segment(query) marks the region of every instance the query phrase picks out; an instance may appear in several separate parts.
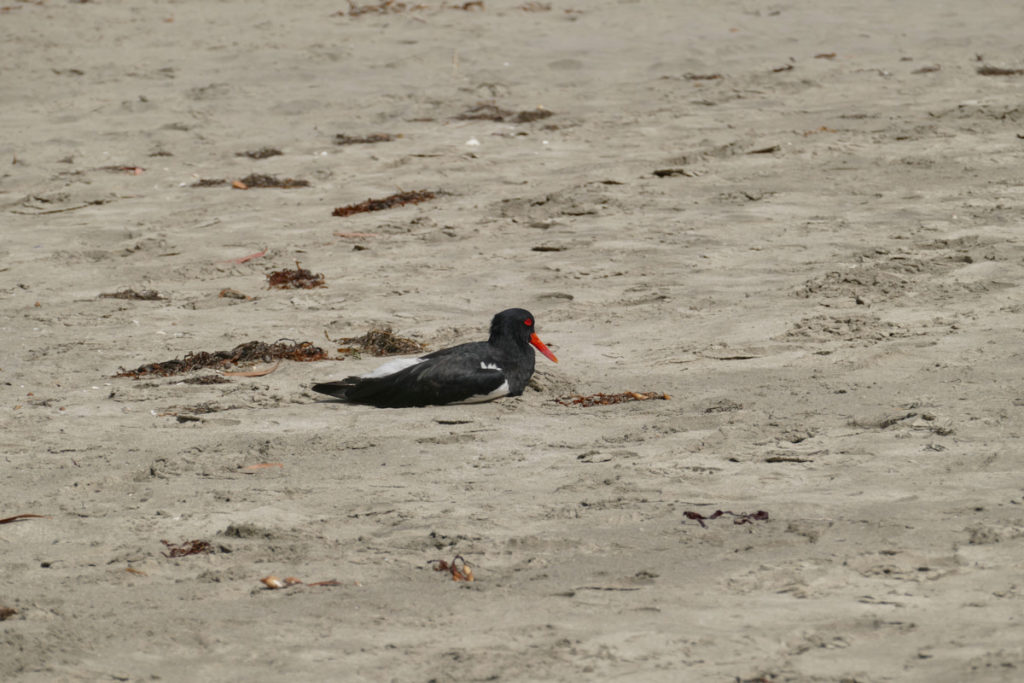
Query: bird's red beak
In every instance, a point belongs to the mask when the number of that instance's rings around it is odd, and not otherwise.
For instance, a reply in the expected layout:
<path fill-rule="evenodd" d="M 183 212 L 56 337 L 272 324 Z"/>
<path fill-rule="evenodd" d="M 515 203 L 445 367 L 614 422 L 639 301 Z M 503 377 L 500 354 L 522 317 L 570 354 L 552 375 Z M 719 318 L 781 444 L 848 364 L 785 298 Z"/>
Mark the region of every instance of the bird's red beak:
<path fill-rule="evenodd" d="M 530 339 L 530 343 L 545 356 L 553 362 L 557 363 L 558 361 L 554 354 L 553 354 L 539 338 L 536 333 L 532 333 Z"/>

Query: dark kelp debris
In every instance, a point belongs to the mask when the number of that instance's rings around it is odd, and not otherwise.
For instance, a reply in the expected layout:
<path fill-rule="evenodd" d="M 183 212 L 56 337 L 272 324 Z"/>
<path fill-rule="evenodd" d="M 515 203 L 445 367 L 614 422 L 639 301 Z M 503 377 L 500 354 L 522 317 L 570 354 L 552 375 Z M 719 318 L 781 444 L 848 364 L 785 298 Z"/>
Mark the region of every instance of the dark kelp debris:
<path fill-rule="evenodd" d="M 296 261 L 296 268 L 273 271 L 267 274 L 269 287 L 281 289 L 310 289 L 326 286 L 323 273 L 315 274 L 308 270 L 301 268 L 300 262 Z"/>
<path fill-rule="evenodd" d="M 261 174 L 251 174 L 231 184 L 238 189 L 267 188 L 292 189 L 311 186 L 308 180 L 286 178 L 282 180 L 273 175 Z"/>
<path fill-rule="evenodd" d="M 358 5 L 351 0 L 348 0 L 349 7 L 348 16 L 360 16 L 364 14 L 378 14 L 399 13 L 411 9 L 419 9 L 418 4 L 410 8 L 405 2 L 399 2 L 396 0 L 381 0 L 376 4 L 370 4 Z M 336 13 L 341 16 L 345 14 L 345 10 L 341 10 Z"/>
<path fill-rule="evenodd" d="M 692 511 L 688 511 L 684 512 L 684 517 L 691 520 L 697 521 L 701 527 L 706 528 L 705 521 L 715 520 L 725 515 L 732 516 L 734 525 L 750 524 L 756 521 L 769 521 L 769 513 L 763 510 L 759 510 L 754 513 L 735 513 L 731 511 L 716 510 L 713 514 L 706 516 L 698 512 Z"/>
<path fill-rule="evenodd" d="M 536 109 L 516 112 L 503 109 L 492 103 L 482 103 L 456 116 L 457 120 L 487 120 L 499 122 L 508 121 L 519 123 L 525 123 L 545 119 L 555 114 L 551 111 L 538 106 Z"/>
<path fill-rule="evenodd" d="M 165 377 L 206 368 L 225 368 L 235 365 L 248 365 L 260 362 L 268 363 L 274 360 L 286 359 L 301 362 L 309 362 L 327 359 L 327 352 L 309 342 L 295 342 L 291 340 L 281 339 L 272 344 L 256 341 L 240 344 L 230 351 L 204 352 L 191 352 L 182 359 L 174 359 L 162 362 L 146 364 L 132 370 L 120 368 L 115 377 L 124 377 L 139 378 L 145 376 L 158 376 Z"/>
<path fill-rule="evenodd" d="M 587 396 L 575 395 L 554 399 L 558 403 L 565 406 L 573 406 L 590 407 L 598 405 L 610 405 L 633 401 L 639 401 L 655 399 L 669 400 L 670 396 L 664 393 L 652 392 L 641 393 L 629 391 L 617 394 L 609 394 L 599 393 Z"/>
<path fill-rule="evenodd" d="M 999 67 L 988 65 L 983 65 L 976 70 L 979 75 L 986 76 L 1007 76 L 1020 75 L 1024 74 L 1024 69 L 1006 68 Z"/>
<path fill-rule="evenodd" d="M 143 167 L 135 165 L 124 165 L 122 166 L 114 165 L 100 167 L 98 170 L 115 173 L 129 173 L 133 175 L 141 175 L 145 170 Z"/>
<path fill-rule="evenodd" d="M 179 544 L 175 544 L 163 539 L 160 541 L 168 550 L 168 552 L 163 552 L 164 557 L 171 558 L 176 558 L 199 554 L 211 553 L 213 549 L 211 545 L 208 541 L 200 540 L 192 540 Z"/>
<path fill-rule="evenodd" d="M 346 345 L 338 349 L 338 353 L 349 355 L 367 353 L 374 356 L 385 356 L 418 353 L 426 349 L 424 345 L 412 339 L 398 336 L 394 334 L 391 328 L 374 328 L 362 336 L 356 337 L 340 338 L 333 341 L 328 335 L 327 339 L 333 343 Z"/>
<path fill-rule="evenodd" d="M 201 178 L 194 183 L 190 187 L 196 188 L 215 187 L 228 184 L 227 179 L 221 179 Z"/>
<path fill-rule="evenodd" d="M 143 300 L 147 301 L 164 300 L 156 290 L 145 290 L 138 292 L 132 289 L 126 289 L 113 293 L 102 293 L 97 296 L 100 298 L 107 298 L 131 300 Z"/>
<path fill-rule="evenodd" d="M 370 144 L 392 141 L 402 136 L 383 133 L 378 133 L 365 136 L 351 136 L 344 134 L 336 134 L 334 140 L 335 145 Z"/>
<path fill-rule="evenodd" d="M 0 605 L 0 621 L 3 621 L 17 614 L 17 610 L 12 608 Z"/>
<path fill-rule="evenodd" d="M 256 160 L 260 160 L 284 154 L 281 150 L 269 147 L 264 147 L 254 150 L 237 153 L 236 156 L 245 157 Z"/>
<path fill-rule="evenodd" d="M 356 17 L 365 14 L 384 14 L 399 13 L 407 11 L 420 11 L 431 9 L 431 5 L 420 3 L 408 3 L 395 0 L 378 0 L 377 4 L 358 5 L 352 0 L 348 0 L 349 7 L 348 16 Z M 468 11 L 472 9 L 484 10 L 484 0 L 471 0 L 469 1 L 450 5 L 443 1 L 437 8 Z M 343 9 L 335 13 L 342 16 L 346 14 Z"/>
<path fill-rule="evenodd" d="M 408 204 L 414 204 L 431 200 L 436 198 L 436 193 L 426 190 L 400 192 L 381 199 L 368 199 L 363 202 L 336 208 L 332 211 L 332 216 L 345 217 L 364 212 L 378 211 Z"/>

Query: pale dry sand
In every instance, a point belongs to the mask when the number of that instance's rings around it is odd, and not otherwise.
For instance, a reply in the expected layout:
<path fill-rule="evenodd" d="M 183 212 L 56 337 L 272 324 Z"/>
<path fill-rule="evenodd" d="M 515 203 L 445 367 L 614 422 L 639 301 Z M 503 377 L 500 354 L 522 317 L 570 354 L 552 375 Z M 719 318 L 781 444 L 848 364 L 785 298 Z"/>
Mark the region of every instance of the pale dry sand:
<path fill-rule="evenodd" d="M 1018 2 L 552 2 L 550 11 L 522 11 L 520 0 L 487 0 L 481 12 L 432 7 L 389 15 L 340 16 L 346 2 L 8 2 L 0 11 L 2 385 L 0 517 L 34 512 L 49 517 L 0 526 L 0 603 L 18 612 L 0 624 L 0 679 L 13 681 L 540 680 L 733 681 L 1012 681 L 1024 676 L 1024 535 L 1022 329 L 1022 75 L 979 75 L 978 66 L 1022 68 Z M 282 364 L 275 373 L 213 385 L 111 377 L 118 369 L 257 340 L 324 340 L 387 325 L 434 348 L 483 337 L 491 314 L 512 305 L 530 308 L 560 364 L 539 359 L 536 385 L 522 397 L 484 405 L 388 411 L 321 401 L 309 384 L 374 367 L 377 359 Z M 445 192 L 436 201 L 339 219 L 331 209 L 404 189 Z M 626 391 L 666 391 L 673 399 L 582 409 L 557 405 L 558 395 Z M 198 178 L 238 178 L 254 172 L 308 180 L 305 190 L 192 188 Z M 326 275 L 326 289 L 269 291 L 264 274 L 295 262 Z M 516 112 L 548 108 L 555 115 L 529 123 L 458 120 L 482 101 Z M 460 553 L 473 564 L 477 582 L 453 583 L 427 564 Z M 160 541 L 210 540 L 215 553 L 169 560 Z M 770 519 L 736 526 L 727 516 L 701 526 L 684 513 L 768 511 Z M 258 580 L 269 573 L 341 585 L 267 591 Z M 337 146 L 334 135 L 401 134 L 389 143 Z M 162 301 L 99 299 L 101 292 L 156 289 Z M 237 155 L 266 145 L 284 153 L 261 161 Z M 254 297 L 247 301 L 217 297 L 226 286 Z M 284 465 L 247 473 L 241 468 L 266 461 Z"/>

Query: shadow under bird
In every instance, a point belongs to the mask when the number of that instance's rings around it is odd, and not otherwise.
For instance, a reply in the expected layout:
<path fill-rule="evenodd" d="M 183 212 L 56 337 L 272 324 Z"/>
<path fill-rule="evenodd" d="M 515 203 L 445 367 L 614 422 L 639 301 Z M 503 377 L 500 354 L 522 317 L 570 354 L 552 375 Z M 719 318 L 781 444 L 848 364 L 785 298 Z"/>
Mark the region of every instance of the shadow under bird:
<path fill-rule="evenodd" d="M 506 396 L 518 396 L 522 394 L 535 369 L 535 349 L 557 364 L 557 359 L 536 334 L 534 316 L 524 309 L 514 308 L 502 311 L 493 317 L 488 341 L 467 343 L 444 349 L 416 358 L 401 358 L 386 363 L 368 374 L 348 377 L 342 380 L 315 384 L 312 390 L 350 402 L 390 408 L 485 402 Z"/>

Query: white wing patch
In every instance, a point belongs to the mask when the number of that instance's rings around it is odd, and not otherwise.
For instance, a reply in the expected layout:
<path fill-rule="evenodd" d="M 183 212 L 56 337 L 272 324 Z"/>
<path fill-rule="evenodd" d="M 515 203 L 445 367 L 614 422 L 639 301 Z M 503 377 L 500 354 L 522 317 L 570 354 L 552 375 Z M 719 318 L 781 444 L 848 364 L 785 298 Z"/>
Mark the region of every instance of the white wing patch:
<path fill-rule="evenodd" d="M 394 374 L 404 369 L 415 365 L 425 361 L 423 358 L 402 358 L 390 361 L 380 366 L 371 372 L 360 376 L 365 379 L 380 378 Z"/>
<path fill-rule="evenodd" d="M 496 370 L 501 371 L 502 369 L 496 364 L 492 363 L 488 363 L 484 361 L 481 361 L 481 369 L 488 370 Z"/>
<path fill-rule="evenodd" d="M 460 401 L 454 402 L 450 405 L 478 403 L 485 402 L 500 398 L 508 395 L 510 390 L 507 379 L 497 388 L 488 394 L 472 396 Z"/>

